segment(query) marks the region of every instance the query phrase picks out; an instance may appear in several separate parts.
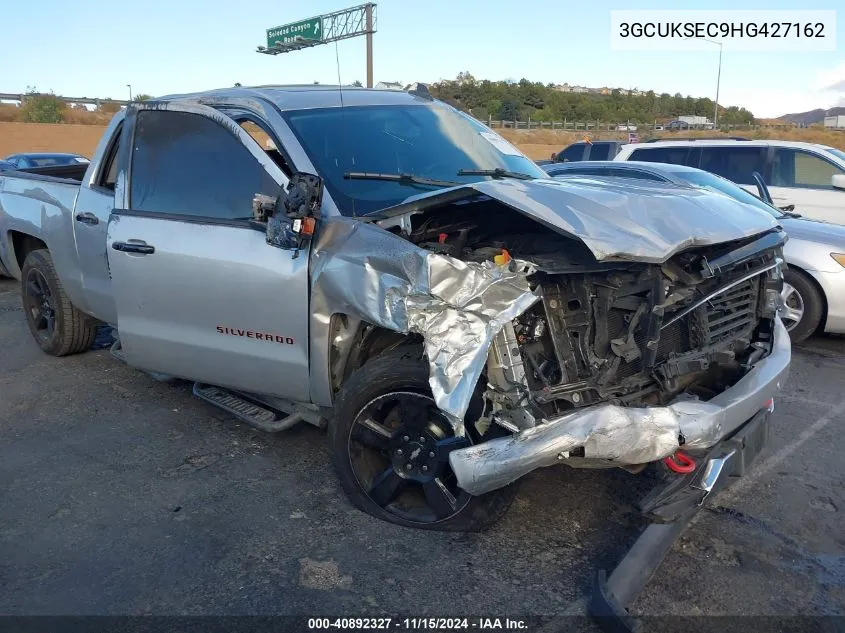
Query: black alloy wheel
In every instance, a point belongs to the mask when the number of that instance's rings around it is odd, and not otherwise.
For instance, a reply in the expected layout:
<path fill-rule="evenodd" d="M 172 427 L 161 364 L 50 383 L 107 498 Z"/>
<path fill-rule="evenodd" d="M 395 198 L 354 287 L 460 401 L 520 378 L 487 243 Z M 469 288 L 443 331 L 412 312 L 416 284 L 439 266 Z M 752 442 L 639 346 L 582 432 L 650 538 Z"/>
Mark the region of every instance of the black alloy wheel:
<path fill-rule="evenodd" d="M 40 270 L 32 268 L 28 272 L 24 284 L 24 304 L 33 325 L 34 333 L 41 343 L 47 343 L 54 338 L 56 326 L 56 306 L 54 297 L 46 278 Z"/>
<path fill-rule="evenodd" d="M 429 524 L 443 521 L 455 516 L 468 504 L 472 497 L 458 487 L 454 474 L 449 466 L 448 455 L 453 450 L 470 446 L 470 441 L 464 437 L 455 437 L 452 428 L 429 395 L 408 391 L 387 392 L 372 400 L 362 408 L 350 429 L 348 440 L 349 459 L 357 482 L 369 499 L 386 511 L 407 522 Z"/>

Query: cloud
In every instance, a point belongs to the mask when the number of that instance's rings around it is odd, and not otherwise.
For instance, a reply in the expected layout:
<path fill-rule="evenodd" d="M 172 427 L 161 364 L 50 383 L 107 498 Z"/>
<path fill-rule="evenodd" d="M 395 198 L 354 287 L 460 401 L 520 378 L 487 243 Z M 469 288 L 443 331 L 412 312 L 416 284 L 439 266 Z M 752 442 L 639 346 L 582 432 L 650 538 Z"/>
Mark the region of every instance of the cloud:
<path fill-rule="evenodd" d="M 845 78 L 829 86 L 825 89 L 826 91 L 845 92 Z"/>
<path fill-rule="evenodd" d="M 817 72 L 813 85 L 813 89 L 820 92 L 845 92 L 845 62 L 842 62 L 836 67 Z"/>

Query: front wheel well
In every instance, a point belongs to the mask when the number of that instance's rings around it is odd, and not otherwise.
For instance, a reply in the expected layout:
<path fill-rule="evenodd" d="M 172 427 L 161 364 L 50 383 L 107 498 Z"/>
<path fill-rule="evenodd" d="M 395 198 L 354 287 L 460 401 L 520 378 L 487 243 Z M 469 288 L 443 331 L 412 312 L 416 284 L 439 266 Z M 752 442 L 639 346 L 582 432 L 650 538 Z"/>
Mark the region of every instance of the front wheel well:
<path fill-rule="evenodd" d="M 330 359 L 332 391 L 337 392 L 353 373 L 373 358 L 404 345 L 417 346 L 422 350 L 423 338 L 419 335 L 399 332 L 361 321 L 356 324 L 347 315 L 337 314 L 332 317 L 332 343 L 330 351 Z M 342 336 L 337 335 L 345 330 Z"/>
<path fill-rule="evenodd" d="M 34 250 L 47 249 L 47 245 L 40 239 L 28 234 L 18 231 L 10 231 L 9 235 L 14 253 L 15 259 L 18 265 L 19 269 L 22 269 L 27 256 Z"/>

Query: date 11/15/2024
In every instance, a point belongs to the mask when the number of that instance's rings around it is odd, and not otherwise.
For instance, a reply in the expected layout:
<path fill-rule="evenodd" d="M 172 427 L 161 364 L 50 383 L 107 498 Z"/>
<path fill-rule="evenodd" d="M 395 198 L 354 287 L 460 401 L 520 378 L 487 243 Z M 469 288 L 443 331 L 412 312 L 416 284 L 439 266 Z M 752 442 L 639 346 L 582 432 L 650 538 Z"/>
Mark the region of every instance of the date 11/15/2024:
<path fill-rule="evenodd" d="M 308 630 L 328 630 L 335 629 L 358 630 L 426 631 L 479 630 L 514 630 L 529 631 L 527 621 L 516 618 L 485 617 L 471 618 L 441 618 L 433 617 L 411 618 L 398 618 L 383 617 L 379 618 L 308 618 Z"/>

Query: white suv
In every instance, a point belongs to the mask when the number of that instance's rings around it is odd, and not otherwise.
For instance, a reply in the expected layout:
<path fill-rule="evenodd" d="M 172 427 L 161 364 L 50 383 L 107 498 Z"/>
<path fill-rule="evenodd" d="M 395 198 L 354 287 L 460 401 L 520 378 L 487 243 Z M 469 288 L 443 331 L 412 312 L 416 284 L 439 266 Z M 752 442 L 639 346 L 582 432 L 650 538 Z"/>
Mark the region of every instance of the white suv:
<path fill-rule="evenodd" d="M 762 175 L 777 206 L 795 205 L 795 211 L 806 217 L 845 225 L 845 152 L 831 147 L 811 143 L 769 140 L 690 140 L 676 141 L 668 140 L 624 145 L 614 160 L 619 161 L 641 161 L 678 164 L 699 168 L 729 179 L 755 193 L 757 189 L 752 174 L 756 171 Z"/>

